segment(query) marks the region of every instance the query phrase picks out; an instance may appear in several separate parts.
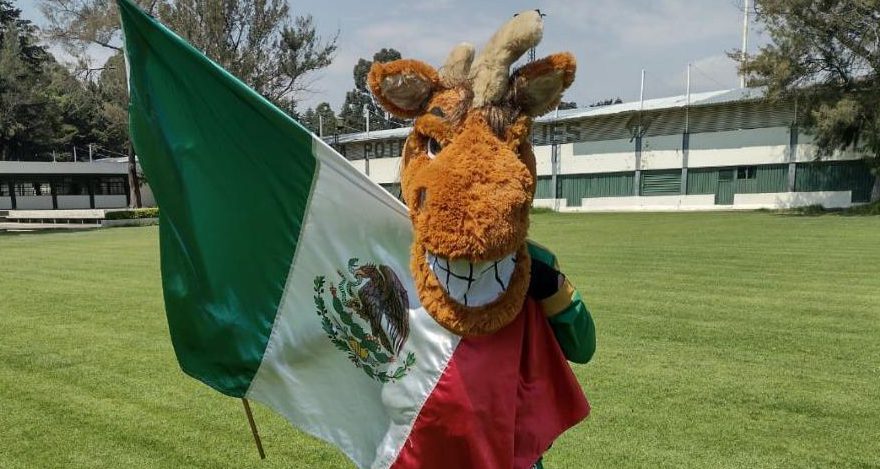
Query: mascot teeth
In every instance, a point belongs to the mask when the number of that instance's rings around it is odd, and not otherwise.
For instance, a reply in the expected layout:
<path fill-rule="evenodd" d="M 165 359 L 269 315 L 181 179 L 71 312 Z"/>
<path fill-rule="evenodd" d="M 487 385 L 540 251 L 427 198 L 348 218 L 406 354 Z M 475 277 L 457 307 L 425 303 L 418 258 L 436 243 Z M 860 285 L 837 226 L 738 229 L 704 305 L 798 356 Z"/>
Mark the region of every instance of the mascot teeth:
<path fill-rule="evenodd" d="M 491 303 L 501 297 L 508 287 L 516 265 L 516 258 L 514 253 L 494 261 L 472 262 L 463 259 L 451 260 L 434 255 L 428 252 L 426 258 L 428 266 L 449 298 L 462 305 L 470 307 L 478 307 Z"/>

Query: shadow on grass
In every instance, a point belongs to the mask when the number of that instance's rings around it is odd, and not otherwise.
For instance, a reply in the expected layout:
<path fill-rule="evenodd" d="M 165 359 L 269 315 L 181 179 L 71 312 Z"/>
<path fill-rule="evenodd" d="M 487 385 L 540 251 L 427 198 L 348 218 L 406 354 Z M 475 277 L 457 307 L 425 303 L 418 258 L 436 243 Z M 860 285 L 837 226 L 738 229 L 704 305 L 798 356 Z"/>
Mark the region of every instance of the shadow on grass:
<path fill-rule="evenodd" d="M 817 204 L 804 207 L 782 210 L 777 210 L 763 209 L 759 211 L 777 214 L 783 216 L 807 216 L 811 217 L 835 215 L 836 216 L 880 216 L 880 201 L 872 203 L 848 208 L 827 208 Z"/>

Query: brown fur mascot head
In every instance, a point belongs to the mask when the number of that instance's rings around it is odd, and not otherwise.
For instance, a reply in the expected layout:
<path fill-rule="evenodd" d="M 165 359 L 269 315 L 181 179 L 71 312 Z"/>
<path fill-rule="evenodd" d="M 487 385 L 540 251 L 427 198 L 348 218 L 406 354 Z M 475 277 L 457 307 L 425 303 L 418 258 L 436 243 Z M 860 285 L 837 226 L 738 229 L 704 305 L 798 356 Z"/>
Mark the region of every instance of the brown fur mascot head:
<path fill-rule="evenodd" d="M 542 20 L 536 11 L 526 11 L 502 26 L 475 59 L 473 46 L 465 43 L 455 47 L 439 71 L 420 61 L 407 59 L 373 65 L 367 81 L 376 99 L 387 111 L 402 118 L 415 118 L 413 129 L 405 144 L 401 177 L 402 195 L 409 209 L 415 233 L 410 264 L 423 306 L 444 327 L 463 336 L 490 334 L 511 322 L 521 310 L 529 283 L 530 261 L 526 247 L 529 212 L 536 184 L 536 164 L 529 138 L 532 119 L 555 107 L 574 78 L 575 62 L 571 53 L 558 53 L 528 64 L 510 74 L 510 65 L 541 40 Z"/>

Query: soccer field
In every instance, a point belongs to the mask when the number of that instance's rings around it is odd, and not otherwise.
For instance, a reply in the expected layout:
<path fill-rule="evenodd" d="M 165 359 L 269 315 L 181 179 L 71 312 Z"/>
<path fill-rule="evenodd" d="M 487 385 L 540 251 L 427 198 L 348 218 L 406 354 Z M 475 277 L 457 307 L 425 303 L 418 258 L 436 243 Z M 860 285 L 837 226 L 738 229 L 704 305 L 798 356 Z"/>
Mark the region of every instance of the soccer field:
<path fill-rule="evenodd" d="M 767 213 L 616 214 L 541 214 L 533 215 L 531 237 L 557 252 L 563 269 L 584 294 L 597 324 L 598 349 L 592 363 L 573 367 L 594 407 L 591 417 L 558 440 L 546 457 L 547 469 L 594 467 L 880 467 L 880 217 L 792 216 Z M 254 408 L 268 459 L 260 463 L 239 400 L 225 397 L 181 373 L 173 355 L 162 306 L 156 226 L 81 232 L 0 236 L 0 467 L 186 467 L 323 468 L 352 467 L 338 451 L 297 431 L 260 405 Z"/>

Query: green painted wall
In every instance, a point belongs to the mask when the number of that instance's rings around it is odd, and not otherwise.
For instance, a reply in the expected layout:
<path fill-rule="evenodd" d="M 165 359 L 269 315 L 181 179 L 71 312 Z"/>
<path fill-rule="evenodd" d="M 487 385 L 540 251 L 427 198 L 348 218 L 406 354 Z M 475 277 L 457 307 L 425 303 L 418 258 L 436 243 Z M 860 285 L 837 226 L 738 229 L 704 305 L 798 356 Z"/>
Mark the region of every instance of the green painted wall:
<path fill-rule="evenodd" d="M 718 183 L 718 169 L 714 168 L 708 169 L 701 168 L 697 169 L 688 169 L 687 194 L 714 194 L 716 191 Z"/>
<path fill-rule="evenodd" d="M 681 182 L 681 169 L 675 169 L 673 170 L 651 171 L 643 171 L 641 175 L 640 186 L 640 194 L 644 196 L 663 195 L 675 195 L 680 194 Z"/>
<path fill-rule="evenodd" d="M 734 183 L 735 193 L 764 193 L 785 192 L 787 183 L 787 165 L 782 164 L 778 165 L 761 165 L 755 166 L 755 177 L 748 179 L 737 178 Z M 738 167 L 728 168 L 701 168 L 689 169 L 688 176 L 687 194 L 715 194 L 718 186 L 718 175 L 720 170 L 733 170 L 736 174 Z"/>
<path fill-rule="evenodd" d="M 538 176 L 536 184 L 536 188 L 535 199 L 546 199 L 553 198 L 552 184 L 552 180 L 550 176 Z"/>
<path fill-rule="evenodd" d="M 560 175 L 558 179 L 560 198 L 566 198 L 568 206 L 581 206 L 581 198 L 602 197 L 617 197 L 633 195 L 634 173 L 629 172 L 625 173 L 594 174 L 572 175 Z"/>
<path fill-rule="evenodd" d="M 780 165 L 764 165 L 756 166 L 756 177 L 751 179 L 737 179 L 735 183 L 735 189 L 736 193 L 764 193 L 785 192 L 787 183 L 787 165 L 782 164 Z"/>
<path fill-rule="evenodd" d="M 401 200 L 401 189 L 399 183 L 384 183 L 379 185 L 390 193 L 396 198 Z"/>
<path fill-rule="evenodd" d="M 799 163 L 796 169 L 795 190 L 807 192 L 812 191 L 839 191 L 852 190 L 852 202 L 865 202 L 869 201 L 874 178 L 866 164 L 862 161 L 846 161 L 842 162 Z"/>

